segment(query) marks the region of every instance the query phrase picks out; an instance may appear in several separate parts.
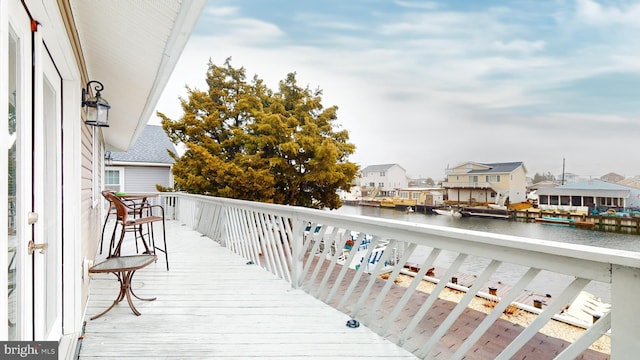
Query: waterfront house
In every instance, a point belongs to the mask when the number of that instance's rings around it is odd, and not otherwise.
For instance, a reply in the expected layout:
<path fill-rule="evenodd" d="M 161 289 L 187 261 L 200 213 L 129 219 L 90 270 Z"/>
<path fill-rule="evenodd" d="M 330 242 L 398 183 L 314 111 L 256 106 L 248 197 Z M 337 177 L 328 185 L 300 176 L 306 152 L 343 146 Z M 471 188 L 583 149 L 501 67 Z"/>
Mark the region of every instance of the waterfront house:
<path fill-rule="evenodd" d="M 558 174 L 556 177 L 557 181 L 561 184 L 565 184 L 574 183 L 585 179 L 580 177 L 582 176 L 573 173 L 567 172 L 563 172 L 565 173 Z"/>
<path fill-rule="evenodd" d="M 625 179 L 625 177 L 619 174 L 612 172 L 610 172 L 600 177 L 601 180 L 612 183 L 617 183 Z"/>
<path fill-rule="evenodd" d="M 490 204 L 505 205 L 509 203 L 517 203 L 526 201 L 526 168 L 522 162 L 495 163 L 466 162 L 446 170 L 446 181 L 442 184 L 447 191 L 447 197 L 450 202 L 474 204 Z"/>
<path fill-rule="evenodd" d="M 138 193 L 153 192 L 157 191 L 156 184 L 166 188 L 173 188 L 173 176 L 171 170 L 175 160 L 168 153 L 177 154 L 175 147 L 160 125 L 147 125 L 134 145 L 127 152 L 107 151 L 105 158 L 105 182 L 104 187 L 118 192 Z"/>
<path fill-rule="evenodd" d="M 8 276 L 0 276 L 0 285 L 6 292 L 0 299 L 0 320 L 9 326 L 0 328 L 0 339 L 18 341 L 59 341 L 58 358 L 73 358 L 78 338 L 82 331 L 89 290 L 88 266 L 94 258 L 98 246 L 103 210 L 100 205 L 102 197 L 105 151 L 127 151 L 138 139 L 150 117 L 204 6 L 206 1 L 95 1 L 73 0 L 44 1 L 38 0 L 1 0 L 0 5 L 0 67 L 2 74 L 0 112 L 8 115 L 9 121 L 2 121 L 0 167 L 9 170 L 0 182 L 0 203 L 9 205 L 0 209 L 0 228 L 9 230 L 0 234 L 0 267 L 8 269 Z"/>
<path fill-rule="evenodd" d="M 539 188 L 537 191 L 539 208 L 545 210 L 552 210 L 567 211 L 586 214 L 606 211 L 610 209 L 618 211 L 624 209 L 632 208 L 635 209 L 640 208 L 640 189 L 607 182 L 599 179 L 592 179 L 556 187 Z"/>
<path fill-rule="evenodd" d="M 363 191 L 363 196 L 371 198 L 378 196 L 386 196 L 391 197 L 395 196 L 395 188 L 407 188 L 409 180 L 408 181 L 406 170 L 398 164 L 381 164 L 377 165 L 369 165 L 362 170 L 358 182 Z"/>
<path fill-rule="evenodd" d="M 441 206 L 444 202 L 444 194 L 445 190 L 443 188 L 433 187 L 409 187 L 407 188 L 400 188 L 396 189 L 396 195 L 393 199 L 394 207 L 404 208 L 408 206 L 413 207 L 417 206 L 422 208 L 427 207 L 432 207 Z"/>

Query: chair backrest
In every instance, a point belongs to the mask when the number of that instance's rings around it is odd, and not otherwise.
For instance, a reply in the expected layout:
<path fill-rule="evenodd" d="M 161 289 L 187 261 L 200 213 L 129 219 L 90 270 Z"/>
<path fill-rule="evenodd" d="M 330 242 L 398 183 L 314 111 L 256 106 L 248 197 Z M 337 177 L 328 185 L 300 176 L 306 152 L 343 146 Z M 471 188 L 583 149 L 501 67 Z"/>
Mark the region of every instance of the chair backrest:
<path fill-rule="evenodd" d="M 117 196 L 114 192 L 108 191 L 103 191 L 102 193 L 110 202 L 116 209 L 116 215 L 118 220 L 122 221 L 123 224 L 126 224 L 128 220 L 127 217 L 128 217 L 129 209 L 127 205 L 123 202 L 121 198 Z"/>

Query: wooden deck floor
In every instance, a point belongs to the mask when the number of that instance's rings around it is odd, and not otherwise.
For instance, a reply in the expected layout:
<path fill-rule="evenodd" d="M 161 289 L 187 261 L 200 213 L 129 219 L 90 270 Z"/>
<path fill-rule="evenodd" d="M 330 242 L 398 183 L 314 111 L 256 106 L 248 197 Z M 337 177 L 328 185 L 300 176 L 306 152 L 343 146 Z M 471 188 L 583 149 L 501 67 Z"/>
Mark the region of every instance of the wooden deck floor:
<path fill-rule="evenodd" d="M 284 359 L 288 358 L 327 359 L 362 358 L 415 359 L 414 355 L 362 326 L 356 329 L 345 327 L 349 317 L 300 290 L 293 290 L 289 284 L 255 265 L 249 265 L 241 258 L 207 238 L 175 221 L 167 222 L 167 235 L 170 271 L 166 271 L 164 257 L 160 253 L 158 262 L 137 272 L 133 278 L 132 287 L 140 297 L 157 297 L 157 301 L 147 302 L 134 299 L 134 304 L 143 315 L 135 316 L 124 300 L 109 312 L 96 320 L 88 320 L 109 306 L 118 292 L 119 283 L 111 273 L 92 276 L 84 338 L 81 342 L 79 359 L 205 359 Z M 125 239 L 132 254 L 132 237 Z"/>

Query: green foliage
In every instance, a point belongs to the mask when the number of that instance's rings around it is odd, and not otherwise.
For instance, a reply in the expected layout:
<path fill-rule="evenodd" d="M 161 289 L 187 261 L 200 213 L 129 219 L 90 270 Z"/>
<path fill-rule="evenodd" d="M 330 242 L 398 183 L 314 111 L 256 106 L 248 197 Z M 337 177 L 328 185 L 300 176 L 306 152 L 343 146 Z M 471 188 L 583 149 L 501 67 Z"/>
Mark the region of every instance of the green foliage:
<path fill-rule="evenodd" d="M 216 66 L 210 61 L 206 79 L 208 92 L 187 87 L 188 99 L 180 99 L 183 111 L 182 119 L 174 121 L 159 112 L 163 127 L 173 142 L 185 144 L 186 150 L 182 156 L 175 157 L 174 176 L 177 188 L 184 191 L 215 196 L 318 208 L 338 208 L 342 204 L 336 192 L 340 188 L 348 191 L 358 171 L 358 166 L 347 160 L 356 149 L 350 142 L 347 130 L 337 130 L 337 106 L 324 108 L 321 101 L 322 91 L 299 87 L 294 73 L 288 74 L 285 80 L 280 81 L 278 92 L 271 90 L 256 76 L 248 83 L 244 68 L 233 68 L 228 58 L 222 66 Z"/>
<path fill-rule="evenodd" d="M 155 184 L 155 187 L 158 192 L 172 192 L 174 191 L 173 188 L 167 187 L 162 186 L 164 185 L 159 184 Z"/>

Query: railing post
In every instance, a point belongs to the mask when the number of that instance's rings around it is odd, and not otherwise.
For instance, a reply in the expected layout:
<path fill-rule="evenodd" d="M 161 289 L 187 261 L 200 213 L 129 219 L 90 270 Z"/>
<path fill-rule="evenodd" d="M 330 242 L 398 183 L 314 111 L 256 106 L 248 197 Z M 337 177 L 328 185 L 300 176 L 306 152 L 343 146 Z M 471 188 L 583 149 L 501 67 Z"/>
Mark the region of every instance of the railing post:
<path fill-rule="evenodd" d="M 291 262 L 291 279 L 292 287 L 296 289 L 301 288 L 303 281 L 302 277 L 303 275 L 303 261 L 304 257 L 303 250 L 303 243 L 305 227 L 302 220 L 294 216 L 292 218 L 292 230 L 291 249 L 292 253 Z"/>
<path fill-rule="evenodd" d="M 640 351 L 640 343 L 638 340 L 638 334 L 640 334 L 640 313 L 637 309 L 638 294 L 637 290 L 640 283 L 640 268 L 636 268 L 614 265 L 612 268 L 612 274 L 611 295 L 612 299 L 611 340 L 611 359 L 627 359 L 636 356 Z"/>
<path fill-rule="evenodd" d="M 226 247 L 228 246 L 229 235 L 229 230 L 230 228 L 229 223 L 230 219 L 229 212 L 229 208 L 226 203 L 221 206 L 220 216 L 222 217 L 222 221 L 220 223 L 219 233 L 220 235 L 220 242 L 221 246 Z"/>

